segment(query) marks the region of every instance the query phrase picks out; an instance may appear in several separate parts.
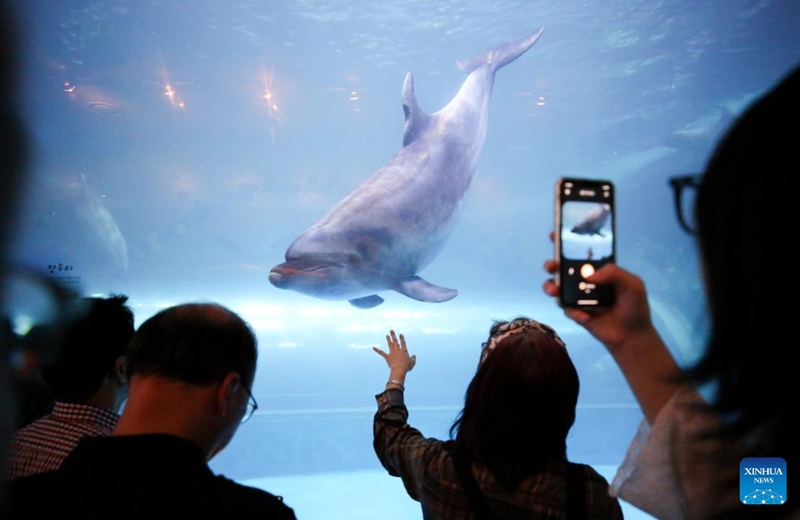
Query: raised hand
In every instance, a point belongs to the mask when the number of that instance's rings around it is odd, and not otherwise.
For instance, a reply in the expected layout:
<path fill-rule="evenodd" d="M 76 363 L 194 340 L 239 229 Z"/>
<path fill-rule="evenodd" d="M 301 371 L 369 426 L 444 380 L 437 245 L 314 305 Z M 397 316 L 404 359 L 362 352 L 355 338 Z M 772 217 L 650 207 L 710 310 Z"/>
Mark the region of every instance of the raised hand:
<path fill-rule="evenodd" d="M 392 330 L 386 336 L 388 352 L 382 350 L 377 347 L 373 347 L 374 351 L 383 357 L 390 369 L 389 383 L 387 385 L 392 383 L 402 388 L 404 387 L 405 379 L 406 374 L 413 369 L 416 363 L 416 355 L 409 355 L 404 337 L 401 333 L 398 338 L 394 330 Z"/>

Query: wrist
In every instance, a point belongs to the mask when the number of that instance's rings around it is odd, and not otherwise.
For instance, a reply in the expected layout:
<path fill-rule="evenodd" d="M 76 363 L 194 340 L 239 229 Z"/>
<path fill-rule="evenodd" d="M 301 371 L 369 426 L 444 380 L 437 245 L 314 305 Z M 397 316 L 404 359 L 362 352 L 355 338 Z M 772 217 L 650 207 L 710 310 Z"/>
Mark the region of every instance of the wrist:
<path fill-rule="evenodd" d="M 402 391 L 405 391 L 404 382 L 399 380 L 390 378 L 387 382 L 386 385 L 386 389 L 398 389 Z"/>
<path fill-rule="evenodd" d="M 390 368 L 389 380 L 395 380 L 399 381 L 403 384 L 405 383 L 406 375 L 408 371 L 404 366 L 403 368 L 397 367 Z"/>
<path fill-rule="evenodd" d="M 630 358 L 636 359 L 643 355 L 647 355 L 664 342 L 663 341 L 655 328 L 652 325 L 631 331 L 620 337 L 605 343 L 609 352 L 618 363 L 626 360 Z"/>

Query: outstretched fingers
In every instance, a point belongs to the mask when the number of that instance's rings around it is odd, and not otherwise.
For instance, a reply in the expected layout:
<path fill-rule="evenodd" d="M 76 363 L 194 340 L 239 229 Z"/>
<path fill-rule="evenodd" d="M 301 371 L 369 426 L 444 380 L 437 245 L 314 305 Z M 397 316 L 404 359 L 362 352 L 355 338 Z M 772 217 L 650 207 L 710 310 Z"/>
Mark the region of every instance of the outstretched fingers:
<path fill-rule="evenodd" d="M 406 372 L 412 370 L 416 363 L 416 356 L 409 355 L 404 334 L 398 334 L 393 330 L 391 330 L 385 337 L 388 349 L 388 351 L 384 351 L 377 347 L 373 347 L 374 351 L 383 357 L 390 368 L 395 368 L 402 367 Z"/>

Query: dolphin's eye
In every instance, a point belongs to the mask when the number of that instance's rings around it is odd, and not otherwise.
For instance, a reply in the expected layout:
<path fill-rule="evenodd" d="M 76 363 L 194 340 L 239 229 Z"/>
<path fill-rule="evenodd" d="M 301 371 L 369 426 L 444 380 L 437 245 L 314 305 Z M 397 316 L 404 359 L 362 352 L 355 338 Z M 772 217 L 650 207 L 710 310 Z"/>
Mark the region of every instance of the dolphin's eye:
<path fill-rule="evenodd" d="M 362 263 L 363 263 L 362 258 L 358 255 L 353 254 L 348 256 L 348 262 L 351 266 L 356 267 L 361 267 Z"/>

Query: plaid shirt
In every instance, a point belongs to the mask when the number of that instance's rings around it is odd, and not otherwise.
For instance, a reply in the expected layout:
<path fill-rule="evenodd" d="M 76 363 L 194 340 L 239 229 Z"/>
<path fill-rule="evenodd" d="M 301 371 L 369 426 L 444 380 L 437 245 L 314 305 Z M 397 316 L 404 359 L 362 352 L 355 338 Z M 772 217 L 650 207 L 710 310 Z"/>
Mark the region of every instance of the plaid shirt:
<path fill-rule="evenodd" d="M 377 456 L 390 475 L 401 477 L 409 496 L 421 503 L 424 519 L 468 520 L 475 517 L 460 484 L 445 443 L 439 440 L 426 438 L 416 429 L 407 424 L 408 412 L 403 399 L 403 392 L 397 389 L 389 389 L 376 396 L 378 407 L 374 420 L 374 446 Z M 551 464 L 545 471 L 523 479 L 516 489 L 508 490 L 498 483 L 489 470 L 473 464 L 473 471 L 479 486 L 495 516 L 501 519 L 566 519 L 567 470 L 565 463 Z M 582 465 L 586 492 L 585 499 L 587 519 L 621 520 L 623 516 L 618 500 L 608 494 L 608 482 L 590 466 Z"/>
<path fill-rule="evenodd" d="M 108 436 L 117 425 L 119 415 L 111 410 L 97 406 L 60 402 L 56 402 L 52 412 L 16 432 L 9 443 L 7 450 L 6 470 L 4 477 L 6 481 L 34 474 L 57 470 L 82 438 L 93 436 Z"/>

